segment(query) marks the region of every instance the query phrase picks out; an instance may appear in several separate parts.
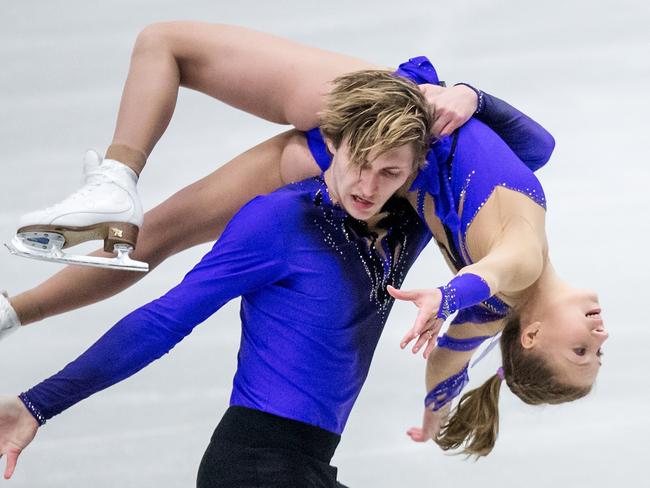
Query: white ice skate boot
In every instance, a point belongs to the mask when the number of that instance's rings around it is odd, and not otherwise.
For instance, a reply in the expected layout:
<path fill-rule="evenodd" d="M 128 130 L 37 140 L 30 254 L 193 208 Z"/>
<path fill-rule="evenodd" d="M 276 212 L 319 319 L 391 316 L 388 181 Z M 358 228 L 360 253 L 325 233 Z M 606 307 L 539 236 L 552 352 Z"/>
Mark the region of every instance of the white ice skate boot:
<path fill-rule="evenodd" d="M 3 290 L 0 294 L 0 340 L 4 339 L 11 333 L 17 330 L 21 323 L 15 311 L 7 299 L 9 295 Z"/>
<path fill-rule="evenodd" d="M 95 151 L 87 151 L 84 160 L 85 183 L 82 188 L 61 202 L 51 207 L 24 215 L 20 220 L 17 234 L 7 246 L 12 253 L 25 257 L 68 264 L 75 264 L 136 271 L 148 271 L 148 264 L 132 260 L 129 255 L 135 247 L 138 233 L 143 221 L 143 211 L 137 191 L 137 175 L 125 165 L 115 160 L 102 160 Z M 109 258 L 66 254 L 62 250 L 90 240 L 104 240 L 104 251 L 117 253 L 115 258 Z"/>

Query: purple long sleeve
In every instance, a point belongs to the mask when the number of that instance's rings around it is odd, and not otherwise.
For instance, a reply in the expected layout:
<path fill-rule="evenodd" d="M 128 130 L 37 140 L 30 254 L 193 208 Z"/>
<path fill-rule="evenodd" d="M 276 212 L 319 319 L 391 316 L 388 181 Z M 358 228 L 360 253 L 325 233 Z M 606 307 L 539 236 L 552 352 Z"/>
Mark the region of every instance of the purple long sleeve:
<path fill-rule="evenodd" d="M 278 233 L 277 220 L 274 210 L 258 204 L 253 200 L 231 222 L 218 242 L 184 278 L 182 282 L 163 296 L 134 311 L 122 319 L 82 355 L 58 373 L 27 391 L 21 397 L 33 414 L 38 412 L 43 420 L 49 419 L 87 397 L 132 375 L 168 352 L 200 323 L 204 321 L 230 300 L 260 288 L 286 275 L 282 233 Z"/>
<path fill-rule="evenodd" d="M 531 170 L 535 171 L 543 166 L 549 160 L 555 145 L 554 139 L 550 133 L 535 121 L 504 101 L 472 87 L 482 98 L 478 113 L 475 117 L 490 127 Z M 399 75 L 410 79 L 416 83 L 421 84 L 427 83 L 436 84 L 441 83 L 434 67 L 424 55 L 410 59 L 399 66 L 395 73 Z"/>
<path fill-rule="evenodd" d="M 330 199 L 323 178 L 313 178 L 286 187 L 247 204 L 233 219 L 216 245 L 178 286 L 159 299 L 135 311 L 121 321 L 85 353 L 59 373 L 26 392 L 22 399 L 37 419 L 46 420 L 86 397 L 131 375 L 166 353 L 195 327 L 231 298 L 241 295 L 242 333 L 230 404 L 251 408 L 307 423 L 340 434 L 367 376 L 373 354 L 393 301 L 386 291 L 386 285 L 400 286 L 406 272 L 432 236 L 405 199 L 391 199 L 384 208 L 388 215 L 378 224 L 387 231 L 381 255 L 370 243 L 374 237 L 364 223 L 354 220 Z"/>
<path fill-rule="evenodd" d="M 546 164 L 550 158 L 555 146 L 555 141 L 552 135 L 538 123 L 503 100 L 483 92 L 484 103 L 481 111 L 475 117 L 490 127 L 532 171 L 536 171 Z"/>

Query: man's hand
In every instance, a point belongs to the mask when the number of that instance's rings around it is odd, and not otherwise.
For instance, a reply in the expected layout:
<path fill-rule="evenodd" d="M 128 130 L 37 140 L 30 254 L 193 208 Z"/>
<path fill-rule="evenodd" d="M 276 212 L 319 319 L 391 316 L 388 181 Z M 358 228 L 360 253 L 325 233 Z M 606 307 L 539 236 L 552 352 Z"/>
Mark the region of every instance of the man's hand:
<path fill-rule="evenodd" d="M 17 462 L 22 450 L 26 448 L 35 436 L 39 426 L 37 422 L 18 397 L 0 397 L 0 457 L 6 456 L 6 468 L 4 474 L 4 479 L 10 479 L 14 472 Z"/>
<path fill-rule="evenodd" d="M 468 87 L 464 85 L 457 85 L 452 87 L 446 88 L 431 84 L 422 84 L 420 88 L 433 111 L 435 120 L 432 130 L 434 136 L 439 137 L 447 136 L 467 122 L 472 116 L 477 109 L 478 99 L 476 93 Z"/>
<path fill-rule="evenodd" d="M 422 427 L 413 427 L 408 430 L 407 433 L 414 442 L 426 442 L 435 439 L 446 421 L 449 414 L 451 404 L 449 403 L 437 411 L 433 412 L 429 408 L 425 408 Z"/>
<path fill-rule="evenodd" d="M 398 300 L 409 301 L 415 304 L 419 309 L 414 325 L 407 333 L 402 340 L 400 346 L 403 350 L 412 340 L 418 338 L 412 350 L 414 354 L 418 352 L 422 346 L 427 344 L 422 357 L 427 358 L 435 346 L 437 337 L 444 320 L 436 318 L 442 298 L 441 290 L 435 289 L 424 289 L 404 291 L 396 289 L 389 285 L 387 288 L 388 293 Z"/>

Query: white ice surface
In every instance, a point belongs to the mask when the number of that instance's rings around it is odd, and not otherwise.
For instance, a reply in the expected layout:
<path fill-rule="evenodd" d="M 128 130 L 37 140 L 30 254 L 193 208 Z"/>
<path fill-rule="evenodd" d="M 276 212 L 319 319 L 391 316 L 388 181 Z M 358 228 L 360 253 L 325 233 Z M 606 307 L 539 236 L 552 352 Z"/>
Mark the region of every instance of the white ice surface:
<path fill-rule="evenodd" d="M 141 27 L 158 20 L 191 19 L 241 24 L 391 66 L 417 54 L 428 54 L 448 81 L 468 81 L 513 103 L 545 125 L 556 136 L 557 148 L 551 162 L 539 174 L 549 199 L 548 230 L 554 264 L 568 281 L 598 290 L 611 336 L 597 386 L 590 398 L 560 407 L 530 408 L 502 388 L 500 437 L 492 456 L 475 463 L 441 454 L 434 445 L 413 444 L 404 433 L 421 418 L 423 360 L 398 350 L 399 338 L 414 316 L 411 307 L 396 305 L 378 349 L 368 381 L 358 401 L 334 461 L 343 482 L 353 487 L 435 486 L 572 487 L 650 486 L 647 476 L 650 383 L 645 355 L 650 341 L 647 318 L 650 271 L 646 255 L 650 232 L 647 213 L 650 166 L 646 152 L 650 123 L 650 4 L 644 1 L 561 1 L 533 2 L 461 0 L 456 2 L 422 1 L 225 2 L 39 0 L 2 2 L 0 21 L 0 239 L 11 239 L 19 215 L 55 202 L 78 186 L 82 154 L 87 147 L 104 148 L 110 140 L 132 44 Z M 238 304 L 232 302 L 166 357 L 135 377 L 79 405 L 48 423 L 21 458 L 14 479 L 0 487 L 193 487 L 198 463 L 213 429 L 227 405 L 239 336 Z M 32 326 L 0 344 L 0 393 L 15 394 L 55 372 L 84 349 L 122 315 L 171 288 L 207 248 L 202 246 L 169 260 L 138 285 L 111 300 Z M 152 156 L 139 186 L 148 209 L 250 146 L 281 130 L 194 93 L 182 91 L 174 120 Z M 29 288 L 60 268 L 0 253 L 0 286 L 16 293 Z M 411 273 L 405 286 L 425 286 L 445 280 L 449 276 L 436 252 L 428 248 Z M 496 353 L 473 370 L 473 383 L 479 383 L 500 364 Z"/>

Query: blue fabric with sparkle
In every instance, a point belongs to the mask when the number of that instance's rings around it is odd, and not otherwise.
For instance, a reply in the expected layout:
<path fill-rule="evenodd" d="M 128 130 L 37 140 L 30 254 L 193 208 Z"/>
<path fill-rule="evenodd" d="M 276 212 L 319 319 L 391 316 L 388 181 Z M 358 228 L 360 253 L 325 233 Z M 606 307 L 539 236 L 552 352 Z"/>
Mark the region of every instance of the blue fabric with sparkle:
<path fill-rule="evenodd" d="M 466 234 L 475 217 L 497 187 L 501 186 L 524 194 L 546 209 L 546 201 L 541 185 L 533 173 L 547 162 L 554 148 L 554 139 L 545 129 L 531 119 L 497 98 L 484 94 L 484 104 L 480 113 L 450 136 L 433 143 L 427 155 L 427 166 L 420 172 L 410 190 L 418 192 L 418 212 L 423 217 L 423 204 L 426 193 L 433 198 L 436 215 L 443 224 L 451 248 L 448 256 L 457 271 L 472 263 L 467 247 Z M 466 323 L 483 323 L 501 319 L 507 315 L 509 307 L 495 296 L 475 305 L 462 309 L 451 325 Z M 425 406 L 435 411 L 441 408 L 458 396 L 469 380 L 467 364 L 461 371 L 436 385 L 425 399 Z M 398 73 L 420 84 L 423 77 L 432 76 L 428 61 L 416 57 L 400 66 Z M 443 336 L 437 346 L 460 351 L 472 350 L 485 340 L 486 336 L 465 340 Z"/>
<path fill-rule="evenodd" d="M 490 298 L 490 289 L 487 283 L 482 277 L 472 273 L 465 273 L 456 276 L 447 284 L 437 288 L 440 290 L 442 297 L 437 316 L 444 321 L 452 314 L 457 312 L 458 310 L 470 308 L 471 306 L 479 304 L 485 300 Z"/>
<path fill-rule="evenodd" d="M 328 150 L 325 142 L 319 128 L 314 128 L 305 132 L 305 134 L 309 148 L 312 155 L 322 171 L 325 172 L 329 167 L 331 163 L 332 157 Z"/>
<path fill-rule="evenodd" d="M 378 225 L 387 230 L 384 249 L 389 252 L 386 259 L 374 249 L 377 235 L 369 232 L 365 223 L 354 219 L 330 201 L 323 178 L 313 178 L 283 188 L 269 195 L 255 198 L 235 215 L 216 244 L 177 286 L 161 297 L 127 315 L 86 352 L 60 372 L 26 392 L 28 400 L 47 419 L 94 393 L 128 377 L 165 354 L 228 301 L 241 295 L 242 335 L 230 404 L 247 407 L 307 423 L 340 434 L 367 375 L 373 354 L 394 300 L 385 292 L 388 284 L 399 287 L 406 273 L 431 236 L 405 199 L 391 198 L 383 210 L 387 212 Z"/>
<path fill-rule="evenodd" d="M 551 134 L 535 121 L 507 103 L 484 92 L 484 103 L 481 113 L 476 115 L 455 133 L 434 142 L 426 156 L 427 166 L 421 170 L 410 189 L 418 192 L 418 211 L 423 218 L 424 197 L 428 194 L 432 196 L 435 206 L 435 213 L 444 225 L 451 248 L 448 256 L 457 271 L 471 263 L 465 240 L 466 233 L 474 218 L 497 186 L 502 186 L 524 193 L 544 208 L 546 204 L 543 189 L 533 172 L 540 168 L 549 160 L 554 148 L 555 142 Z M 480 304 L 459 311 L 452 324 L 489 322 L 501 319 L 510 311 L 507 305 L 496 297 L 491 297 Z M 428 83 L 439 84 L 439 76 L 427 57 L 419 56 L 401 64 L 395 73 L 419 84 Z M 331 159 L 319 130 L 315 128 L 305 133 L 313 156 L 322 170 L 330 166 Z M 460 206 L 464 199 L 462 215 L 458 214 Z"/>
<path fill-rule="evenodd" d="M 409 190 L 418 192 L 417 211 L 422 218 L 426 194 L 434 199 L 436 217 L 443 223 L 451 249 L 442 248 L 457 271 L 471 263 L 465 240 L 467 231 L 475 217 L 496 187 L 501 186 L 524 193 L 545 209 L 546 203 L 543 189 L 533 173 L 549 160 L 555 145 L 552 135 L 539 124 L 504 101 L 483 92 L 483 109 L 453 134 L 433 142 L 426 157 L 427 166 L 420 172 Z M 459 310 L 451 325 L 467 323 L 481 324 L 502 319 L 509 313 L 509 306 L 494 295 L 477 305 Z M 463 370 L 437 385 L 427 398 L 427 405 L 436 411 L 457 396 L 468 381 L 467 365 Z M 428 58 L 421 56 L 401 64 L 395 73 L 419 84 L 427 83 L 439 84 L 438 74 Z M 316 162 L 324 171 L 332 162 L 319 130 L 315 128 L 306 133 L 309 147 Z"/>
<path fill-rule="evenodd" d="M 457 396 L 458 396 L 469 381 L 468 368 L 469 364 L 466 364 L 461 371 L 449 377 L 445 380 L 437 385 L 434 389 L 429 392 L 425 398 L 425 407 L 435 411 L 439 410 L 453 400 Z"/>
<path fill-rule="evenodd" d="M 477 348 L 486 340 L 492 338 L 492 336 L 478 336 L 467 338 L 455 338 L 446 334 L 445 334 L 437 339 L 437 346 L 440 347 L 456 351 L 469 351 Z"/>

